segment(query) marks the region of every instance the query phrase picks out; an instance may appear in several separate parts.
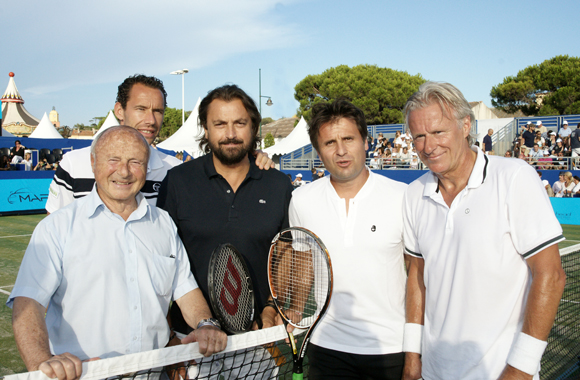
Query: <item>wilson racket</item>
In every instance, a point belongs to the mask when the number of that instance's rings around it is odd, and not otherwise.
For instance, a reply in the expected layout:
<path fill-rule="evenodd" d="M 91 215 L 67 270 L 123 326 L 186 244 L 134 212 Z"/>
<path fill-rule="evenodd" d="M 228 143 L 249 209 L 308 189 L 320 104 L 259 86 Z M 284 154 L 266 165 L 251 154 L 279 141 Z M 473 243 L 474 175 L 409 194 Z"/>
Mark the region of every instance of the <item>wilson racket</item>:
<path fill-rule="evenodd" d="M 250 330 L 255 317 L 255 301 L 252 280 L 244 258 L 232 244 L 221 244 L 213 251 L 208 268 L 208 285 L 210 305 L 215 316 L 221 324 L 223 330 L 229 334 L 239 334 Z"/>
<path fill-rule="evenodd" d="M 306 228 L 292 227 L 282 231 L 273 239 L 269 253 L 268 270 L 268 276 L 270 289 L 273 300 L 283 320 L 287 332 L 289 325 L 303 329 L 308 329 L 304 337 L 300 350 L 298 351 L 293 334 L 289 331 L 288 335 L 292 348 L 294 365 L 293 370 L 293 380 L 299 380 L 303 378 L 302 364 L 308 342 L 314 329 L 326 311 L 332 294 L 333 279 L 331 262 L 327 249 L 319 238 Z"/>

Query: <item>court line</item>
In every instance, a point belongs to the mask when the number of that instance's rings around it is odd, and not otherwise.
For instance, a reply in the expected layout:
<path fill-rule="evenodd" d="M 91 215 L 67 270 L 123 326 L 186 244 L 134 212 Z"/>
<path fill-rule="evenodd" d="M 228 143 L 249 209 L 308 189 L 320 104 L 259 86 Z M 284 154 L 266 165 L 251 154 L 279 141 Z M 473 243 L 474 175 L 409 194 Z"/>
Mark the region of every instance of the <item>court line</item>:
<path fill-rule="evenodd" d="M 0 238 L 6 238 L 21 237 L 25 237 L 30 236 L 33 234 L 29 234 L 25 235 L 21 235 L 5 236 L 0 236 Z"/>
<path fill-rule="evenodd" d="M 0 293 L 1 293 L 5 294 L 10 295 L 10 292 L 6 291 L 2 289 L 0 289 Z"/>

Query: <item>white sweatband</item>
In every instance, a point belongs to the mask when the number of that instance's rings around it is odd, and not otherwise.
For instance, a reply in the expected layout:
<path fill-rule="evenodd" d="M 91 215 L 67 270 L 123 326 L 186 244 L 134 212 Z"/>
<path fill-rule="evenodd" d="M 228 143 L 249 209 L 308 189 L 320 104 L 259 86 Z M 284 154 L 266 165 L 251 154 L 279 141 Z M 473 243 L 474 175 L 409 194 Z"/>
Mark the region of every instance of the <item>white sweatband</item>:
<path fill-rule="evenodd" d="M 507 364 L 530 375 L 534 375 L 539 371 L 540 361 L 547 345 L 547 341 L 542 341 L 524 333 L 520 332 L 511 350 L 507 360 Z"/>
<path fill-rule="evenodd" d="M 403 348 L 403 352 L 411 352 L 421 354 L 421 348 L 423 332 L 424 326 L 420 324 L 410 323 L 405 323 L 404 327 Z"/>

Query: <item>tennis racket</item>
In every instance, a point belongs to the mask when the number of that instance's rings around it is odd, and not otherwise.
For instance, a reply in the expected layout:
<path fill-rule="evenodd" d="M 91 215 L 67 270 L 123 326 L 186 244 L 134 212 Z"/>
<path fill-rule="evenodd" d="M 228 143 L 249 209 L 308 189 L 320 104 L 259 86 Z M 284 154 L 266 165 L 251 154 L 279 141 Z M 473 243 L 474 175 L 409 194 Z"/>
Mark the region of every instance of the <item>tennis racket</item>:
<path fill-rule="evenodd" d="M 224 331 L 229 334 L 237 334 L 249 331 L 256 315 L 255 301 L 252 280 L 244 258 L 232 244 L 221 244 L 213 251 L 208 268 L 208 285 L 210 305 L 214 315 L 220 323 Z"/>
<path fill-rule="evenodd" d="M 283 320 L 293 352 L 293 380 L 299 380 L 303 379 L 302 363 L 311 334 L 326 311 L 331 298 L 333 282 L 332 267 L 328 251 L 320 239 L 310 231 L 304 228 L 292 227 L 282 231 L 272 240 L 268 262 L 268 277 L 271 294 L 274 302 Z M 288 325 L 307 330 L 299 352 L 292 332 L 288 332 Z"/>

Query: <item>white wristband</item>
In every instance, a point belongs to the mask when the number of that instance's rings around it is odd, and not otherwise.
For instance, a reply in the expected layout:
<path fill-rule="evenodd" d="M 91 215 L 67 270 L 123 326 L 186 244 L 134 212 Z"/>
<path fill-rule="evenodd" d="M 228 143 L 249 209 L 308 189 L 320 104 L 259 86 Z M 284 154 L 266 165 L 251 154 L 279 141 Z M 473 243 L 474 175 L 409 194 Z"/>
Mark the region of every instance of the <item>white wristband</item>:
<path fill-rule="evenodd" d="M 540 361 L 547 345 L 547 341 L 542 341 L 524 333 L 520 332 L 513 345 L 507 360 L 507 364 L 530 375 L 534 375 L 539 371 Z"/>
<path fill-rule="evenodd" d="M 421 349 L 423 330 L 424 326 L 419 324 L 411 323 L 406 323 L 404 326 L 403 349 L 403 352 L 411 352 L 421 354 Z"/>

